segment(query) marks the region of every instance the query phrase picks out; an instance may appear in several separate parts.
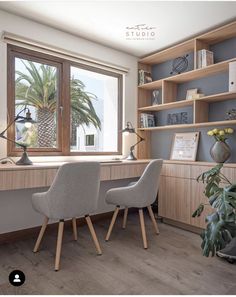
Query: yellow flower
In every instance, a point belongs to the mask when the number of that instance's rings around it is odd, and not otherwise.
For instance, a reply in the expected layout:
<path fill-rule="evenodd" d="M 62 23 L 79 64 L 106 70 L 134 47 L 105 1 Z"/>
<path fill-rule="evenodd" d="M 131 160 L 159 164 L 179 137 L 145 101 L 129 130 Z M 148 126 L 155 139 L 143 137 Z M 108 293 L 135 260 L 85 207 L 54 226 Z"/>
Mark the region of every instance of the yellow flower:
<path fill-rule="evenodd" d="M 214 134 L 212 130 L 211 130 L 207 132 L 208 136 L 213 136 Z"/>
<path fill-rule="evenodd" d="M 220 130 L 219 133 L 219 135 L 223 136 L 224 134 L 225 136 L 225 131 L 224 130 Z"/>
<path fill-rule="evenodd" d="M 213 134 L 216 134 L 220 131 L 217 129 L 213 129 L 212 132 L 213 130 Z"/>
<path fill-rule="evenodd" d="M 233 134 L 234 133 L 234 129 L 230 128 L 227 129 L 229 134 Z"/>

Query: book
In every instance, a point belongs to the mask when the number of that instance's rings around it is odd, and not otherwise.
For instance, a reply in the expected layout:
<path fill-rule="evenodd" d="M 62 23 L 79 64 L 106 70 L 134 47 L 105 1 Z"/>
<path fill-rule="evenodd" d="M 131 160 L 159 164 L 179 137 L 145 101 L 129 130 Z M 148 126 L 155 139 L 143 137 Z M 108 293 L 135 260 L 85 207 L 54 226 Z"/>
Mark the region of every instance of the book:
<path fill-rule="evenodd" d="M 155 118 L 153 114 L 141 113 L 140 116 L 140 128 L 156 127 L 155 126 Z"/>
<path fill-rule="evenodd" d="M 197 67 L 200 68 L 206 67 L 210 65 L 214 64 L 214 53 L 211 51 L 204 49 L 197 51 Z"/>

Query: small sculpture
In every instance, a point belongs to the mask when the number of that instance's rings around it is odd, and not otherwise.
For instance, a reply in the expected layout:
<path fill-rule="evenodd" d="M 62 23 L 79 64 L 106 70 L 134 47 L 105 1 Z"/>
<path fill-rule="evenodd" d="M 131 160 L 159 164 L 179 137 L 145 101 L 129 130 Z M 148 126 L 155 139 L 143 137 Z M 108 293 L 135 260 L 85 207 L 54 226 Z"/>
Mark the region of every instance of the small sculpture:
<path fill-rule="evenodd" d="M 236 120 L 236 109 L 231 109 L 226 113 L 228 117 L 227 120 Z"/>
<path fill-rule="evenodd" d="M 159 104 L 158 100 L 159 92 L 160 94 L 159 90 L 153 90 L 152 94 L 153 96 L 153 100 L 152 105 L 156 105 Z"/>
<path fill-rule="evenodd" d="M 177 58 L 173 60 L 172 67 L 172 71 L 170 73 L 171 75 L 175 73 L 177 74 L 181 74 L 179 73 L 186 71 L 188 67 L 188 58 L 187 60 L 188 54 L 186 55 L 181 57 L 177 57 Z"/>

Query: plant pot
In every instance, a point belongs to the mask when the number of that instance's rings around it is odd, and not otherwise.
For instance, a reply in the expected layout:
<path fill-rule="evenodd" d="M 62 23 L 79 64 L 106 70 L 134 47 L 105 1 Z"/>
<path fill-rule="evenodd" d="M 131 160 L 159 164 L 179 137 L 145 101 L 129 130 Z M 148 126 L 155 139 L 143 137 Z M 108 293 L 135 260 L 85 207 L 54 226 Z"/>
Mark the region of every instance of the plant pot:
<path fill-rule="evenodd" d="M 213 146 L 212 146 L 210 150 L 210 154 L 213 160 L 217 163 L 222 163 L 226 162 L 229 158 L 231 154 L 231 152 L 230 148 L 225 142 L 221 141 L 216 141 Z"/>

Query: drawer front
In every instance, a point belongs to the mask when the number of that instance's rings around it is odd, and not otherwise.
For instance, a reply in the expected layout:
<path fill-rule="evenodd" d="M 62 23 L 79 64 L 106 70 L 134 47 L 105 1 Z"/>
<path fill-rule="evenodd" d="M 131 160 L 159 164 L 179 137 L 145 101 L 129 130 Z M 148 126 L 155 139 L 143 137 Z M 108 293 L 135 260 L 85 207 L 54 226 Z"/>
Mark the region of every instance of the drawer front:
<path fill-rule="evenodd" d="M 191 182 L 189 179 L 181 179 L 174 177 L 166 177 L 162 176 L 161 179 L 159 192 L 158 196 L 159 210 L 159 215 L 163 217 L 185 223 L 190 224 L 190 204 Z"/>
<path fill-rule="evenodd" d="M 148 164 L 130 164 L 126 165 L 120 165 L 112 166 L 111 169 L 111 180 L 115 180 L 119 179 L 130 178 L 140 177 L 142 174 L 147 165 Z"/>
<path fill-rule="evenodd" d="M 191 179 L 197 179 L 198 176 L 204 172 L 205 172 L 213 168 L 215 166 L 200 166 L 195 165 L 191 166 Z M 222 169 L 222 173 L 232 182 L 236 182 L 236 168 L 224 167 Z"/>
<path fill-rule="evenodd" d="M 101 166 L 101 170 L 100 179 L 102 181 L 106 181 L 111 179 L 111 167 L 109 166 L 103 166 L 102 168 Z"/>
<path fill-rule="evenodd" d="M 197 183 L 197 181 L 192 180 L 191 183 L 191 214 L 190 212 L 191 218 L 191 225 L 202 228 L 206 228 L 206 224 L 205 219 L 207 215 L 213 212 L 213 210 L 208 201 L 208 198 L 204 195 L 204 191 L 205 187 L 202 183 Z M 193 213 L 198 207 L 201 203 L 205 204 L 203 213 L 202 213 L 200 217 L 195 217 L 194 219 L 192 216 Z"/>
<path fill-rule="evenodd" d="M 191 165 L 169 164 L 163 164 L 161 175 L 171 177 L 186 178 L 190 178 Z"/>
<path fill-rule="evenodd" d="M 0 174 L 0 190 L 11 190 L 29 188 L 44 187 L 46 186 L 47 170 L 43 169 L 40 170 L 25 170 L 5 171 L 1 171 Z"/>

